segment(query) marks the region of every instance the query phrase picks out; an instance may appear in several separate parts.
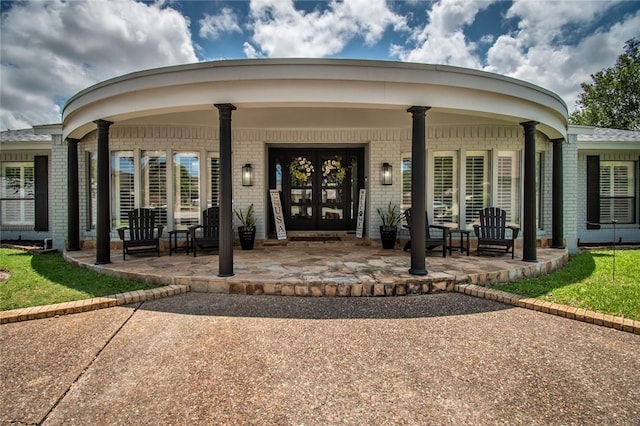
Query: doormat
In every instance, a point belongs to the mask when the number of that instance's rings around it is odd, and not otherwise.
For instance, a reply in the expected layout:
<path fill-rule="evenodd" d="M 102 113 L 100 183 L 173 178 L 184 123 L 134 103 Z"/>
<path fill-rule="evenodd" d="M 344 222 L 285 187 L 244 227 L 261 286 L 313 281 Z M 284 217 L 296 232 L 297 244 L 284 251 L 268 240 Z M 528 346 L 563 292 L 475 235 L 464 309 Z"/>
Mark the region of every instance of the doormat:
<path fill-rule="evenodd" d="M 339 236 L 292 236 L 291 238 L 290 236 L 290 241 L 295 242 L 314 242 L 335 241 L 341 241 L 341 237 Z"/>

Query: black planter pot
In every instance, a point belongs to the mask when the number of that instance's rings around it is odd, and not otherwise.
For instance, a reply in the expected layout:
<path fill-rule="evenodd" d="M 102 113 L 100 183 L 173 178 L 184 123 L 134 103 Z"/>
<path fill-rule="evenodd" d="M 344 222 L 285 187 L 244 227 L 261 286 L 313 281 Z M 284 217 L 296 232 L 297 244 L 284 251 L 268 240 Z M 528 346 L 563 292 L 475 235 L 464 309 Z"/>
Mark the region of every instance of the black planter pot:
<path fill-rule="evenodd" d="M 380 232 L 382 245 L 383 249 L 394 249 L 397 237 L 397 227 L 392 227 L 380 226 Z"/>
<path fill-rule="evenodd" d="M 239 239 L 242 250 L 252 250 L 254 246 L 256 229 L 255 227 L 238 227 L 238 233 Z"/>

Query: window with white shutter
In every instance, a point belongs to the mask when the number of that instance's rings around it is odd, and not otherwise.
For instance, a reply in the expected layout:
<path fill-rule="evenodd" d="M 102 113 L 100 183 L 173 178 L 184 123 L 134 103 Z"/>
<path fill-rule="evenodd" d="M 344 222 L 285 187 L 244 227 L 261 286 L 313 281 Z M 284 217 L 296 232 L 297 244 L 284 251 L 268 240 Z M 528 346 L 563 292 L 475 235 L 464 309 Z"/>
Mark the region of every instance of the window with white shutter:
<path fill-rule="evenodd" d="M 519 151 L 499 151 L 498 156 L 496 197 L 496 206 L 506 211 L 508 222 L 518 224 L 520 216 L 520 168 Z"/>
<path fill-rule="evenodd" d="M 484 151 L 480 152 L 475 152 L 469 151 L 466 156 L 465 163 L 466 178 L 465 187 L 465 224 L 468 228 L 475 222 L 479 220 L 479 211 L 484 208 L 489 206 L 489 190 L 490 186 L 489 175 L 488 152 Z"/>
<path fill-rule="evenodd" d="M 433 169 L 434 173 L 433 182 L 434 189 L 433 196 L 433 222 L 438 224 L 449 223 L 457 223 L 459 220 L 457 164 L 457 157 L 455 152 L 436 152 L 434 155 L 434 162 Z"/>
<path fill-rule="evenodd" d="M 88 214 L 88 218 L 87 229 L 96 229 L 97 219 L 97 152 L 87 152 L 87 190 L 88 198 L 87 202 Z"/>
<path fill-rule="evenodd" d="M 0 209 L 1 213 L 0 218 L 1 225 L 33 225 L 35 218 L 34 213 L 35 197 L 34 162 L 2 162 L 2 170 L 0 187 Z"/>
<path fill-rule="evenodd" d="M 634 184 L 635 184 L 634 161 L 600 161 L 600 223 L 604 224 L 611 223 L 614 219 L 618 223 L 622 223 L 626 224 L 635 223 L 635 208 L 636 202 Z"/>
<path fill-rule="evenodd" d="M 535 173 L 536 195 L 536 222 L 538 229 L 543 229 L 543 219 L 544 199 L 543 195 L 544 183 L 544 152 L 537 152 L 535 158 Z"/>
<path fill-rule="evenodd" d="M 167 159 L 164 151 L 143 151 L 141 156 L 142 192 L 142 207 L 154 209 L 156 216 L 156 224 L 160 225 L 167 226 L 168 203 L 167 198 Z"/>
<path fill-rule="evenodd" d="M 220 162 L 216 153 L 214 157 L 214 155 L 210 154 L 209 159 L 209 175 L 210 179 L 209 186 L 209 196 L 208 203 L 207 207 L 215 206 L 219 206 L 220 196 Z"/>
<path fill-rule="evenodd" d="M 200 169 L 199 154 L 192 152 L 177 152 L 173 154 L 174 176 L 174 229 L 184 228 L 190 225 L 197 224 L 200 219 Z"/>
<path fill-rule="evenodd" d="M 134 166 L 134 159 L 132 151 L 113 151 L 111 164 L 112 168 L 111 184 L 112 196 L 112 226 L 115 228 L 128 225 L 128 220 L 127 212 L 135 208 Z"/>
<path fill-rule="evenodd" d="M 412 164 L 412 160 L 410 154 L 402 157 L 401 180 L 401 188 L 402 194 L 401 211 L 403 212 L 407 209 L 411 207 L 411 191 L 412 185 L 411 178 Z"/>

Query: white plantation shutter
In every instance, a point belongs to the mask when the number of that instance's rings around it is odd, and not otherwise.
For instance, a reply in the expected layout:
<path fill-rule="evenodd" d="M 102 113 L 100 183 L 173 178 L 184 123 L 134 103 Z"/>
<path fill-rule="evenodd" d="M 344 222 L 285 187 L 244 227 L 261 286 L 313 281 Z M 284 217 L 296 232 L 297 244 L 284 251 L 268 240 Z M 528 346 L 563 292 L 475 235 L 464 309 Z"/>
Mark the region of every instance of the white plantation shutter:
<path fill-rule="evenodd" d="M 219 158 L 215 157 L 211 157 L 210 160 L 210 206 L 219 206 L 220 196 L 220 163 Z"/>
<path fill-rule="evenodd" d="M 401 183 L 402 197 L 401 210 L 403 211 L 411 207 L 411 193 L 412 185 L 411 181 L 412 161 L 411 157 L 406 157 L 402 159 L 402 172 Z"/>
<path fill-rule="evenodd" d="M 184 152 L 174 153 L 174 194 L 174 226 L 187 226 L 197 224 L 200 219 L 200 201 L 199 194 L 200 190 L 199 157 L 199 153 Z"/>
<path fill-rule="evenodd" d="M 519 223 L 520 191 L 520 165 L 518 153 L 514 152 L 500 152 L 498 157 L 496 198 L 496 206 L 506 211 L 507 215 L 507 222 Z"/>
<path fill-rule="evenodd" d="M 127 212 L 135 208 L 134 168 L 134 160 L 133 153 L 129 151 L 115 151 L 113 154 L 112 189 L 113 217 L 112 221 L 114 227 L 127 226 Z"/>
<path fill-rule="evenodd" d="M 87 152 L 87 170 L 88 174 L 87 183 L 88 186 L 87 191 L 89 197 L 88 202 L 89 213 L 88 218 L 88 229 L 96 229 L 97 219 L 97 152 Z"/>
<path fill-rule="evenodd" d="M 634 184 L 635 180 L 634 173 L 634 163 L 630 161 L 600 161 L 600 222 L 605 224 L 615 220 L 619 223 L 635 223 L 635 197 Z"/>
<path fill-rule="evenodd" d="M 156 212 L 156 224 L 166 226 L 167 222 L 167 161 L 165 152 L 147 151 L 142 153 L 142 194 L 143 198 L 142 207 L 151 208 Z"/>
<path fill-rule="evenodd" d="M 488 186 L 487 155 L 484 153 L 479 154 L 467 153 L 465 168 L 466 166 L 465 213 L 465 222 L 468 226 L 479 219 L 479 212 L 482 208 L 487 207 L 486 202 L 488 198 L 487 190 Z"/>
<path fill-rule="evenodd" d="M 458 221 L 457 212 L 458 208 L 457 203 L 457 173 L 454 155 L 446 154 L 436 154 L 434 157 L 434 206 L 433 219 L 434 223 L 450 223 Z"/>
<path fill-rule="evenodd" d="M 35 198 L 35 192 L 34 169 L 33 162 L 7 162 L 2 165 L 0 204 L 0 208 L 1 212 L 0 221 L 3 225 L 33 225 L 35 218 L 34 212 Z"/>

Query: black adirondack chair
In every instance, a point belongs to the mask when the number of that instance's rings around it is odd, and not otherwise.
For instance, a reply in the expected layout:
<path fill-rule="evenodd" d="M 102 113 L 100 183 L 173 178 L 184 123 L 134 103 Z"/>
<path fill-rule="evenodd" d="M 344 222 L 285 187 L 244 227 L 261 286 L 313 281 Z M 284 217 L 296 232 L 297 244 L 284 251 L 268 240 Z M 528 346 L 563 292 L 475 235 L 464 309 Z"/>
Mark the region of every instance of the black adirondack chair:
<path fill-rule="evenodd" d="M 479 256 L 481 252 L 489 252 L 506 254 L 510 251 L 514 260 L 515 242 L 519 232 L 519 227 L 508 225 L 506 223 L 506 211 L 495 207 L 489 207 L 480 210 L 479 215 L 480 224 L 473 224 L 475 234 L 478 240 L 477 249 L 477 255 Z"/>
<path fill-rule="evenodd" d="M 438 247 L 442 246 L 442 256 L 446 258 L 447 248 L 447 238 L 448 228 L 444 226 L 440 225 L 429 224 L 428 214 L 426 220 L 425 248 L 430 251 Z M 406 223 L 403 227 L 410 230 L 412 226 L 411 208 L 407 208 L 404 213 Z M 411 249 L 411 240 L 408 240 L 404 247 L 404 251 L 407 251 Z M 431 235 L 431 230 L 438 230 L 435 235 Z"/>
<path fill-rule="evenodd" d="M 189 226 L 193 255 L 195 258 L 197 249 L 198 248 L 209 251 L 219 251 L 219 207 L 209 207 L 202 212 L 202 223 L 197 225 Z"/>
<path fill-rule="evenodd" d="M 155 225 L 155 211 L 148 208 L 138 208 L 127 212 L 129 226 L 118 228 L 117 230 L 123 246 L 123 260 L 126 260 L 126 254 L 155 253 L 160 257 L 160 240 L 164 227 Z"/>

